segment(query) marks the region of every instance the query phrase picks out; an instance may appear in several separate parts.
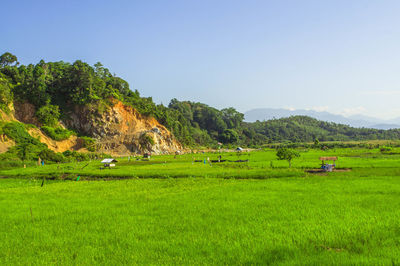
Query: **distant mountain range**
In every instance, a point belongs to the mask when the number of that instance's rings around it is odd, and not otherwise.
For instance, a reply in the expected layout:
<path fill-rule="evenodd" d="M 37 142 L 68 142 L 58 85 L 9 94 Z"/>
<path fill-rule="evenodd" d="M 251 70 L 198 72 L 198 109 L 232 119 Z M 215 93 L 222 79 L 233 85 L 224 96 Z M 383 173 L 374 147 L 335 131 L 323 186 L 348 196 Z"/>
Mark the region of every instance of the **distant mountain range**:
<path fill-rule="evenodd" d="M 315 118 L 319 120 L 343 124 L 359 128 L 363 127 L 368 128 L 383 129 L 387 129 L 400 128 L 400 117 L 393 119 L 389 120 L 385 120 L 377 118 L 367 116 L 363 115 L 355 115 L 347 117 L 340 115 L 330 113 L 325 111 L 321 112 L 310 110 L 299 109 L 297 110 L 291 110 L 279 108 L 258 108 L 260 109 L 255 109 L 245 112 L 245 122 L 253 122 L 257 120 L 262 121 L 267 120 L 276 119 L 298 115 L 303 115 Z"/>

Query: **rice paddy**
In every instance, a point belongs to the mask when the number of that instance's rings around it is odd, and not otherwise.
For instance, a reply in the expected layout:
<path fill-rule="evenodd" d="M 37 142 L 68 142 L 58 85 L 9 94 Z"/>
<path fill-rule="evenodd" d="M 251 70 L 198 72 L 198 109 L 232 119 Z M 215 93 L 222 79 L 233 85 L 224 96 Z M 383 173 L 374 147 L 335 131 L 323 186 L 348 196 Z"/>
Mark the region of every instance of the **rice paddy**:
<path fill-rule="evenodd" d="M 309 149 L 301 151 L 301 158 L 293 160 L 291 170 L 286 161 L 277 161 L 274 150 L 255 151 L 248 153 L 213 153 L 157 156 L 147 161 L 119 157 L 115 169 L 100 169 L 101 165 L 98 161 L 4 169 L 0 171 L 0 248 L 0 264 L 76 264 L 80 265 L 101 264 L 254 264 L 288 265 L 347 264 L 391 265 L 400 263 L 400 152 L 395 148 L 389 153 L 366 149 L 333 149 L 325 151 Z M 319 168 L 319 156 L 338 156 L 337 167 L 352 171 L 311 174 L 305 170 Z M 220 155 L 227 162 L 213 163 L 208 161 L 218 160 Z"/>

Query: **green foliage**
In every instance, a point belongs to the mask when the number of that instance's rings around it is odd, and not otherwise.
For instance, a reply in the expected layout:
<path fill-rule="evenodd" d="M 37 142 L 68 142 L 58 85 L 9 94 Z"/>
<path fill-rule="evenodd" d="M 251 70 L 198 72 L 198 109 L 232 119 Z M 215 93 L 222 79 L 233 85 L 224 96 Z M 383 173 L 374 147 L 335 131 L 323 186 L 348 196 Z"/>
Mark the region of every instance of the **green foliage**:
<path fill-rule="evenodd" d="M 13 97 L 12 90 L 13 86 L 6 77 L 6 76 L 1 73 L 0 74 L 0 109 L 6 112 L 9 112 L 9 105 L 12 101 Z"/>
<path fill-rule="evenodd" d="M 232 129 L 226 129 L 221 135 L 220 140 L 224 143 L 236 143 L 239 141 L 239 137 L 238 132 Z"/>
<path fill-rule="evenodd" d="M 186 101 L 181 102 L 176 99 L 172 99 L 169 105 L 169 110 L 173 110 L 177 112 L 174 119 L 170 122 L 161 120 L 168 128 L 172 128 L 172 132 L 181 140 L 183 135 L 188 137 L 190 143 L 195 143 L 209 145 L 215 144 L 218 140 L 224 143 L 242 143 L 251 144 L 260 143 L 257 138 L 251 139 L 249 137 L 251 132 L 242 127 L 242 122 L 244 118 L 243 114 L 238 112 L 233 108 L 229 108 L 218 110 L 205 104 Z M 176 130 L 173 123 L 176 123 L 178 119 L 180 128 Z M 208 135 L 206 138 L 204 133 Z"/>
<path fill-rule="evenodd" d="M 57 162 L 61 162 L 65 161 L 65 160 L 64 156 L 60 153 L 57 153 L 49 149 L 43 149 L 39 154 L 39 156 L 42 160 L 47 161 Z"/>
<path fill-rule="evenodd" d="M 67 139 L 72 135 L 76 134 L 72 131 L 58 127 L 55 128 L 47 126 L 42 126 L 41 128 L 44 133 L 48 136 L 54 140 L 59 141 Z"/>
<path fill-rule="evenodd" d="M 35 145 L 37 145 L 41 144 L 40 141 L 34 138 L 27 132 L 24 124 L 17 122 L 10 122 L 3 124 L 2 129 L 3 133 L 7 135 L 10 138 L 14 140 L 17 144 L 22 143 L 31 143 Z"/>
<path fill-rule="evenodd" d="M 279 160 L 285 160 L 289 162 L 289 167 L 291 167 L 291 161 L 295 158 L 296 158 L 300 157 L 300 153 L 293 149 L 289 149 L 284 147 L 277 149 L 276 157 L 277 156 Z"/>
<path fill-rule="evenodd" d="M 155 143 L 153 137 L 147 134 L 148 133 L 143 133 L 139 138 L 139 143 L 140 145 L 142 150 L 151 150 L 151 148 Z"/>
<path fill-rule="evenodd" d="M 314 146 L 317 147 L 321 146 L 320 145 L 320 140 L 319 142 L 318 138 L 315 138 L 314 142 Z"/>
<path fill-rule="evenodd" d="M 86 136 L 82 136 L 80 137 L 83 141 L 83 145 L 88 151 L 95 152 L 96 150 L 96 142 L 93 138 Z"/>
<path fill-rule="evenodd" d="M 15 159 L 19 159 L 23 161 L 28 161 L 35 160 L 39 157 L 44 158 L 49 161 L 54 161 L 58 162 L 63 160 L 62 156 L 48 149 L 46 144 L 42 143 L 37 139 L 32 137 L 26 130 L 26 126 L 24 124 L 17 122 L 9 122 L 2 125 L 1 129 L 4 134 L 16 142 L 16 146 L 11 147 L 3 156 L 9 160 Z"/>
<path fill-rule="evenodd" d="M 4 67 L 14 65 L 12 64 L 17 65 L 19 64 L 16 56 L 8 52 L 6 52 L 0 56 L 0 67 Z"/>
<path fill-rule="evenodd" d="M 60 114 L 59 111 L 59 107 L 54 105 L 44 105 L 36 112 L 36 116 L 38 119 L 43 125 L 51 127 L 56 125 L 58 122 Z"/>

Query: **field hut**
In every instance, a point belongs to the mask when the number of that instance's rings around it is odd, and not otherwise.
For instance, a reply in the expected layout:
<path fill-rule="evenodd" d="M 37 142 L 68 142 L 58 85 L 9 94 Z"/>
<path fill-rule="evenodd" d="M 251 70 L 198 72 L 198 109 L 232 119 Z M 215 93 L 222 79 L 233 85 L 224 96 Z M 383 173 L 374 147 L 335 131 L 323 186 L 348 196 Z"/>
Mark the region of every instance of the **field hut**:
<path fill-rule="evenodd" d="M 336 166 L 336 162 L 338 158 L 336 157 L 321 157 L 318 159 L 322 161 L 321 169 L 326 172 L 332 172 L 332 171 Z M 326 163 L 326 161 L 331 161 L 334 163 Z"/>
<path fill-rule="evenodd" d="M 243 150 L 243 148 L 239 147 L 237 147 L 236 150 L 238 152 L 242 152 Z"/>
<path fill-rule="evenodd" d="M 104 168 L 109 167 L 107 168 L 115 167 L 115 163 L 118 162 L 118 161 L 112 158 L 108 158 L 104 159 L 100 162 L 104 164 Z"/>

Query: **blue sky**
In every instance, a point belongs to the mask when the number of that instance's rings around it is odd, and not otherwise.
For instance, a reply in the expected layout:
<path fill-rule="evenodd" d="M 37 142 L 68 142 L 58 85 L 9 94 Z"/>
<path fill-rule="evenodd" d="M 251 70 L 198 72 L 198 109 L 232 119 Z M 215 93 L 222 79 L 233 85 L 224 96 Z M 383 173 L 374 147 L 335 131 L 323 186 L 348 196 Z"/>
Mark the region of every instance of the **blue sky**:
<path fill-rule="evenodd" d="M 71 62 L 80 59 L 93 64 L 99 61 L 113 72 L 127 80 L 133 89 L 137 89 L 145 96 L 152 96 L 155 101 L 167 104 L 173 98 L 203 102 L 219 108 L 232 106 L 243 112 L 253 108 L 269 107 L 324 110 L 347 115 L 360 113 L 383 118 L 400 117 L 400 6 L 400 1 L 350 1 L 306 1 L 287 0 L 267 1 L 202 0 L 162 1 L 35 1 L 3 0 L 0 52 L 8 51 L 18 56 L 20 63 L 37 63 L 41 58 L 48 62 L 61 60 Z"/>

